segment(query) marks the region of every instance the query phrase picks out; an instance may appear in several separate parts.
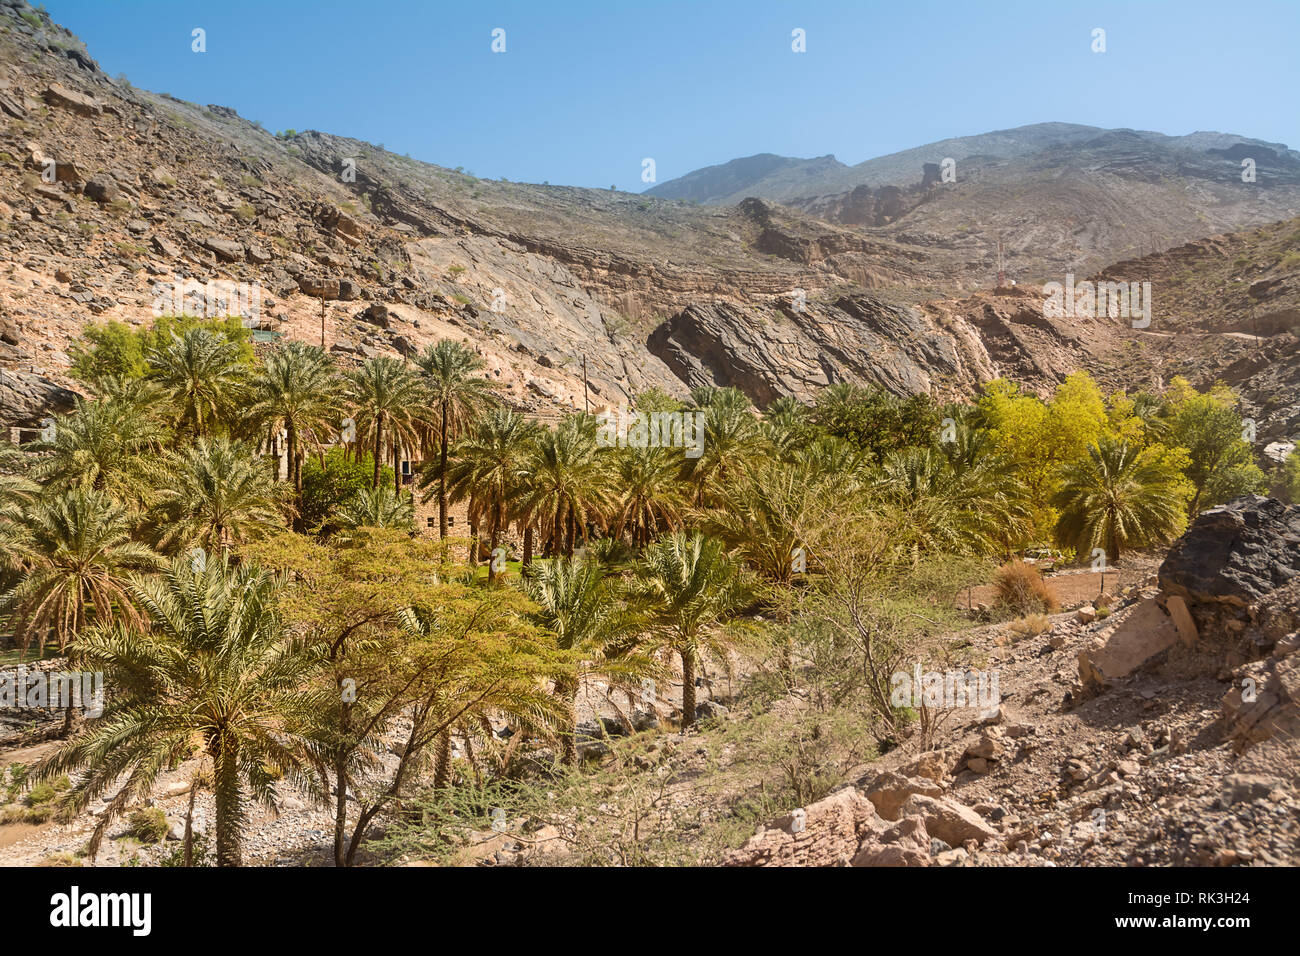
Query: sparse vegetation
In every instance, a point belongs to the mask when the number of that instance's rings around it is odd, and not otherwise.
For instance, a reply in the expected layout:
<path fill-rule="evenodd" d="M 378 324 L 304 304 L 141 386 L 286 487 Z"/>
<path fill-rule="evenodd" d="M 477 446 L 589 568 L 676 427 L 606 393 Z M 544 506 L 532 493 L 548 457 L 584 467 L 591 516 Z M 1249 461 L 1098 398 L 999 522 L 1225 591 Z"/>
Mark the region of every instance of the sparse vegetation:
<path fill-rule="evenodd" d="M 164 812 L 158 808 L 142 808 L 131 815 L 129 822 L 129 834 L 142 843 L 151 844 L 162 842 L 166 837 L 169 831 L 169 825 Z"/>
<path fill-rule="evenodd" d="M 1011 561 L 999 568 L 996 579 L 996 592 L 999 605 L 1014 613 L 1027 616 L 1055 612 L 1059 607 L 1058 599 L 1037 568 L 1027 562 Z"/>

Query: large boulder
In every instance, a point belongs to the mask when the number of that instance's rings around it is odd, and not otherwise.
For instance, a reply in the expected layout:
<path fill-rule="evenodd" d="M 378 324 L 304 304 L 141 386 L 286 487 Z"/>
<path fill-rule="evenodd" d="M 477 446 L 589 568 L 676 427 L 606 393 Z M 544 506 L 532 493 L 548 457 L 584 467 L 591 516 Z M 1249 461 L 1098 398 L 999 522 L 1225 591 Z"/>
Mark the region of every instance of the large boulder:
<path fill-rule="evenodd" d="M 102 112 L 102 106 L 94 97 L 70 89 L 56 82 L 50 84 L 44 93 L 44 98 L 50 105 L 69 110 L 84 116 L 91 117 L 98 115 Z"/>
<path fill-rule="evenodd" d="M 96 176 L 86 183 L 83 189 L 85 195 L 97 203 L 104 204 L 111 203 L 119 197 L 121 191 L 119 185 L 109 176 Z"/>
<path fill-rule="evenodd" d="M 338 299 L 340 295 L 340 281 L 336 278 L 327 278 L 320 276 L 299 276 L 298 281 L 299 290 L 303 293 L 310 296 L 323 299 Z"/>
<path fill-rule="evenodd" d="M 945 790 L 934 781 L 924 777 L 907 777 L 891 771 L 886 771 L 875 778 L 866 788 L 865 795 L 882 818 L 893 821 L 898 820 L 900 807 L 914 794 L 936 797 L 942 796 Z"/>
<path fill-rule="evenodd" d="M 850 864 L 855 867 L 884 867 L 931 866 L 931 839 L 922 817 L 914 816 L 905 818 L 875 838 L 869 835 Z"/>
<path fill-rule="evenodd" d="M 1115 622 L 1096 634 L 1078 654 L 1078 664 L 1081 683 L 1091 691 L 1103 690 L 1109 682 L 1129 675 L 1160 658 L 1176 644 L 1179 634 L 1177 626 L 1161 606 L 1156 597 L 1149 597 L 1116 616 Z"/>
<path fill-rule="evenodd" d="M 76 394 L 36 374 L 0 369 L 0 427 L 17 426 L 27 428 L 38 428 L 43 418 L 56 414 L 70 411 L 74 406 Z"/>
<path fill-rule="evenodd" d="M 901 817 L 920 816 L 924 821 L 926 830 L 930 836 L 935 837 L 953 847 L 960 846 L 968 840 L 973 839 L 980 843 L 998 837 L 998 832 L 974 810 L 949 799 L 931 797 L 916 793 L 907 799 L 900 808 Z"/>
<path fill-rule="evenodd" d="M 863 842 L 883 827 L 871 803 L 856 789 L 845 788 L 803 808 L 775 820 L 723 860 L 722 866 L 827 866 L 846 865 L 856 857 Z"/>
<path fill-rule="evenodd" d="M 220 259 L 227 262 L 235 262 L 243 259 L 245 251 L 244 246 L 236 241 L 220 237 L 209 236 L 204 238 L 201 243 L 202 246 L 212 252 Z"/>
<path fill-rule="evenodd" d="M 1159 584 L 1166 593 L 1183 596 L 1191 603 L 1215 603 L 1242 606 L 1254 605 L 1261 597 L 1300 575 L 1300 505 L 1286 505 L 1278 500 L 1250 494 L 1200 514 L 1185 534 L 1174 544 L 1159 571 Z"/>

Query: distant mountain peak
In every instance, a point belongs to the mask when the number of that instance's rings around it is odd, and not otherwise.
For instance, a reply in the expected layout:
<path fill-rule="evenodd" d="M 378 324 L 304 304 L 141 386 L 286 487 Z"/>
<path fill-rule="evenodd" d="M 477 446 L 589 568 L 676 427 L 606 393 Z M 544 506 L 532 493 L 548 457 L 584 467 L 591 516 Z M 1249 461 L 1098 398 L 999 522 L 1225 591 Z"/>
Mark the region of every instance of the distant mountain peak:
<path fill-rule="evenodd" d="M 808 159 L 781 156 L 770 153 L 761 153 L 700 169 L 651 188 L 645 192 L 660 198 L 692 201 L 708 204 L 734 201 L 747 195 L 754 187 L 773 179 L 812 182 L 829 173 L 850 168 L 830 154 Z"/>

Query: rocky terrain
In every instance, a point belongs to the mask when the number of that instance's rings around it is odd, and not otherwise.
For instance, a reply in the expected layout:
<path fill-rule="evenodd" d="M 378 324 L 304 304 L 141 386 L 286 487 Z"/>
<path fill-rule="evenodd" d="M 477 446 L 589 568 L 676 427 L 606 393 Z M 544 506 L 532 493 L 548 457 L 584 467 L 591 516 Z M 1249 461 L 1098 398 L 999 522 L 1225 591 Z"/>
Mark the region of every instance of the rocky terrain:
<path fill-rule="evenodd" d="M 152 321 L 160 289 L 188 288 L 187 310 L 222 310 L 209 282 L 232 282 L 261 296 L 247 321 L 264 333 L 323 343 L 346 364 L 374 354 L 409 355 L 449 335 L 473 343 L 512 405 L 544 414 L 582 404 L 584 360 L 592 405 L 617 404 L 650 385 L 679 395 L 700 384 L 736 385 L 760 405 L 787 393 L 807 399 L 828 382 L 874 383 L 899 394 L 965 395 L 999 374 L 1042 392 L 1079 367 L 1112 384 L 1160 384 L 1179 372 L 1231 378 L 1279 435 L 1296 428 L 1290 322 L 1296 285 L 1296 223 L 1210 238 L 1111 266 L 1106 274 L 1153 282 L 1157 322 L 1138 332 L 1123 317 L 1046 317 L 1040 294 L 1025 285 L 993 289 L 996 261 L 988 243 L 1000 216 L 1014 214 L 1083 236 L 1079 209 L 1043 214 L 1072 195 L 1072 177 L 1100 196 L 1090 164 L 1114 150 L 1133 149 L 1138 171 L 1108 160 L 1106 175 L 1166 196 L 1154 166 L 1175 156 L 1195 189 L 1179 200 L 1210 212 L 1153 241 L 1154 249 L 1224 228 L 1293 214 L 1290 152 L 1273 147 L 1247 216 L 1237 216 L 1239 183 L 1220 196 L 1207 180 L 1233 164 L 1221 137 L 1122 136 L 1061 124 L 991 135 L 1011 159 L 978 165 L 975 146 L 957 157 L 985 199 L 960 209 L 928 192 L 954 185 L 928 182 L 912 210 L 870 228 L 828 208 L 790 208 L 757 198 L 719 207 L 609 191 L 487 181 L 320 131 L 273 135 L 224 106 L 190 104 L 109 79 L 75 37 L 20 0 L 0 2 L 0 419 L 29 427 L 71 402 L 68 347 L 88 324 L 114 319 L 137 325 Z M 1147 248 L 1141 227 L 1099 216 L 1087 228 L 1120 229 L 1126 243 L 1092 242 L 1040 263 L 1057 282 L 1105 251 L 1104 263 Z M 1028 162 L 1041 173 L 1018 199 L 990 191 L 993 178 Z M 1013 277 L 1019 249 L 1057 249 L 1056 239 L 1028 232 L 1007 239 Z M 1208 274 L 1233 291 L 1223 311 L 1206 307 Z M 1134 197 L 1118 192 L 1099 204 L 1137 215 Z M 879 167 L 902 177 L 912 154 Z M 1263 328 L 1267 361 L 1245 326 Z"/>
<path fill-rule="evenodd" d="M 930 247 L 951 275 L 985 280 L 996 268 L 997 241 L 1002 238 L 1007 274 L 1023 282 L 1041 282 L 1069 269 L 1079 274 L 1213 233 L 1251 227 L 1300 214 L 1300 152 L 1240 135 L 1208 132 L 1179 136 L 1123 129 L 1111 130 L 1065 123 L 1044 123 L 979 135 L 949 139 L 847 166 L 830 157 L 802 160 L 764 154 L 702 169 L 650 188 L 650 195 L 726 206 L 755 196 L 877 238 Z M 1255 160 L 1255 181 L 1243 183 L 1241 161 Z M 945 179 L 944 160 L 954 161 Z"/>
<path fill-rule="evenodd" d="M 992 714 L 975 713 L 938 749 L 920 753 L 903 749 L 873 764 L 856 782 L 803 809 L 772 821 L 725 861 L 729 865 L 1001 866 L 1006 865 L 1296 865 L 1300 860 L 1300 736 L 1300 507 L 1252 496 L 1201 514 L 1146 586 L 1130 586 L 1104 618 L 1090 606 L 1056 617 L 1048 632 L 1011 643 L 996 625 L 973 639 L 1000 675 L 1001 704 Z"/>

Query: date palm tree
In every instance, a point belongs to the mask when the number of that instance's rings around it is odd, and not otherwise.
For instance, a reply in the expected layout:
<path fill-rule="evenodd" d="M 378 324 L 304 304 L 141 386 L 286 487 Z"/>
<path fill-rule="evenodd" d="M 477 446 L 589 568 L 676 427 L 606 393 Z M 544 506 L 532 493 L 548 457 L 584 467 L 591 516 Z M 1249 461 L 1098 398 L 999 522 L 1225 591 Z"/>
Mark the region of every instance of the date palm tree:
<path fill-rule="evenodd" d="M 1010 473 L 998 467 L 988 458 L 971 464 L 951 463 L 943 453 L 932 448 L 910 448 L 887 454 L 874 488 L 883 504 L 895 508 L 908 532 L 895 543 L 915 563 L 921 553 L 976 554 L 997 550 L 1005 541 L 1028 533 L 1029 511 L 1022 487 Z"/>
<path fill-rule="evenodd" d="M 198 753 L 210 767 L 214 798 L 217 865 L 240 866 L 243 837 L 248 824 L 248 792 L 261 803 L 274 806 L 280 776 L 316 795 L 316 782 L 304 757 L 307 728 L 326 703 L 320 683 L 310 680 L 319 663 L 319 653 L 287 635 L 276 607 L 279 580 L 249 564 L 233 570 L 225 558 L 210 561 L 199 574 L 183 556 L 160 577 L 135 576 L 128 585 L 131 602 L 144 610 L 146 624 L 119 620 L 103 624 L 78 638 L 77 647 L 85 666 L 102 671 L 113 690 L 101 719 L 88 723 L 82 733 L 35 769 L 37 780 L 84 771 L 68 794 L 70 808 L 77 812 L 124 780 L 100 817 L 88 846 L 93 857 L 111 820 L 134 801 L 147 798 L 161 772 Z"/>
<path fill-rule="evenodd" d="M 286 439 L 288 467 L 288 480 L 294 491 L 295 503 L 302 495 L 302 462 L 309 448 L 322 449 L 325 440 L 335 429 L 342 414 L 344 384 L 329 356 L 319 347 L 295 341 L 291 341 L 268 355 L 251 383 L 252 403 L 248 410 L 248 418 L 273 436 L 283 429 Z"/>
<path fill-rule="evenodd" d="M 682 457 L 679 449 L 627 446 L 611 452 L 613 458 L 610 477 L 614 495 L 610 518 L 614 536 L 621 539 L 625 531 L 630 531 L 632 546 L 638 548 L 647 545 L 654 534 L 663 529 L 675 529 L 682 526 L 686 502 L 685 489 L 680 479 Z"/>
<path fill-rule="evenodd" d="M 395 490 L 400 490 L 401 482 L 399 455 L 403 446 L 412 448 L 418 443 L 423 429 L 429 397 L 418 376 L 402 361 L 387 357 L 370 358 L 350 376 L 350 400 L 355 408 L 355 420 L 358 443 L 372 445 L 374 457 L 373 488 L 379 486 L 385 439 L 392 450 L 395 474 Z"/>
<path fill-rule="evenodd" d="M 172 409 L 172 422 L 178 430 L 194 437 L 206 437 L 222 430 L 238 417 L 238 412 L 246 397 L 248 367 L 241 357 L 240 347 L 222 336 L 201 327 L 192 327 L 179 334 L 173 332 L 169 342 L 150 351 L 146 357 L 150 377 L 160 386 Z"/>
<path fill-rule="evenodd" d="M 450 445 L 491 402 L 492 383 L 476 374 L 482 370 L 484 363 L 473 349 L 452 340 L 442 340 L 427 348 L 417 361 L 422 370 L 433 408 L 433 421 L 437 431 L 437 446 L 438 456 L 436 473 L 439 504 L 439 534 L 442 539 L 447 536 L 448 480 L 449 453 Z"/>
<path fill-rule="evenodd" d="M 524 590 L 538 607 L 530 616 L 533 621 L 554 636 L 557 647 L 575 656 L 574 670 L 556 681 L 556 692 L 563 703 L 567 716 L 562 742 L 562 759 L 567 764 L 575 763 L 576 756 L 576 698 L 583 681 L 592 676 L 601 676 L 612 686 L 640 679 L 657 671 L 652 661 L 635 650 L 633 636 L 640 626 L 637 617 L 619 601 L 603 568 L 595 560 L 562 557 L 538 563 L 524 581 Z"/>
<path fill-rule="evenodd" d="M 76 487 L 103 491 L 120 500 L 143 502 L 161 474 L 159 460 L 166 436 L 164 429 L 140 407 L 124 399 L 92 401 L 78 399 L 73 412 L 56 420 L 51 438 L 24 446 L 29 450 L 43 455 L 30 475 L 44 486 L 60 490 Z"/>
<path fill-rule="evenodd" d="M 759 422 L 748 399 L 736 388 L 701 387 L 691 391 L 692 410 L 703 413 L 703 445 L 700 456 L 686 459 L 682 472 L 694 489 L 696 504 L 705 504 L 710 478 L 724 478 L 745 458 L 754 453 L 759 446 L 762 435 Z"/>
<path fill-rule="evenodd" d="M 1052 502 L 1061 512 L 1055 533 L 1059 545 L 1075 548 L 1081 556 L 1103 547 L 1108 563 L 1116 565 L 1124 548 L 1163 544 L 1182 531 L 1186 523 L 1186 504 L 1190 488 L 1176 466 L 1150 451 L 1140 452 L 1125 442 L 1105 437 L 1089 449 L 1087 458 L 1067 464 L 1062 471 L 1063 485 Z"/>
<path fill-rule="evenodd" d="M 477 526 L 480 520 L 486 521 L 490 551 L 495 552 L 511 515 L 511 501 L 518 495 L 525 463 L 531 454 L 540 429 L 537 425 L 513 410 L 499 407 L 489 412 L 472 425 L 465 437 L 456 444 L 448 473 L 447 496 L 454 502 L 468 499 L 471 524 Z M 488 583 L 495 582 L 497 570 L 495 559 L 488 566 Z M 442 476 L 438 476 L 438 493 L 442 494 Z"/>
<path fill-rule="evenodd" d="M 744 462 L 724 481 L 713 481 L 709 497 L 718 507 L 699 511 L 696 515 L 704 531 L 721 539 L 736 551 L 736 555 L 767 580 L 779 584 L 789 584 L 798 564 L 799 537 L 796 529 L 805 525 L 804 517 L 817 500 L 818 474 L 814 466 L 792 464 L 756 457 Z"/>
<path fill-rule="evenodd" d="M 158 491 L 153 523 L 161 550 L 200 547 L 211 554 L 267 535 L 285 526 L 281 504 L 285 496 L 274 477 L 271 464 L 250 446 L 220 438 L 200 438 L 194 445 L 167 456 L 167 477 Z"/>
<path fill-rule="evenodd" d="M 25 474 L 26 456 L 11 445 L 5 443 L 0 445 L 0 570 L 18 567 L 19 561 L 15 549 L 21 538 L 23 531 L 24 517 L 28 509 L 37 498 L 40 487 Z"/>
<path fill-rule="evenodd" d="M 585 539 L 589 522 L 601 521 L 610 508 L 611 497 L 608 471 L 598 453 L 594 419 L 578 414 L 569 416 L 554 429 L 542 431 L 537 438 L 534 453 L 524 466 L 520 481 L 525 491 L 520 504 L 521 510 L 535 519 L 548 545 L 547 554 L 572 556 L 578 534 Z"/>
<path fill-rule="evenodd" d="M 383 482 L 379 487 L 360 490 L 356 496 L 341 507 L 335 517 L 335 522 L 344 533 L 363 527 L 378 528 L 395 528 L 414 532 L 414 506 L 411 494 L 401 491 L 396 491 Z"/>
<path fill-rule="evenodd" d="M 17 643 L 25 651 L 35 639 L 42 656 L 47 638 L 52 635 L 61 653 L 70 641 L 91 623 L 107 623 L 114 614 L 131 620 L 135 615 L 127 580 L 133 571 L 154 569 L 160 562 L 155 552 L 131 539 L 131 521 L 125 508 L 104 493 L 90 489 L 74 489 L 65 493 L 50 495 L 24 508 L 23 520 L 12 544 L 12 556 L 25 574 L 17 585 L 0 596 L 0 613 L 7 615 Z"/>
<path fill-rule="evenodd" d="M 696 705 L 695 678 L 702 651 L 724 660 L 734 632 L 719 626 L 752 603 L 754 592 L 751 580 L 727 552 L 722 540 L 678 531 L 661 539 L 648 549 L 629 589 L 633 607 L 646 615 L 650 628 L 651 644 L 676 652 L 681 659 L 683 687 L 682 728 L 687 729 L 694 724 Z"/>

